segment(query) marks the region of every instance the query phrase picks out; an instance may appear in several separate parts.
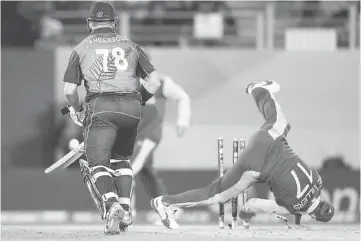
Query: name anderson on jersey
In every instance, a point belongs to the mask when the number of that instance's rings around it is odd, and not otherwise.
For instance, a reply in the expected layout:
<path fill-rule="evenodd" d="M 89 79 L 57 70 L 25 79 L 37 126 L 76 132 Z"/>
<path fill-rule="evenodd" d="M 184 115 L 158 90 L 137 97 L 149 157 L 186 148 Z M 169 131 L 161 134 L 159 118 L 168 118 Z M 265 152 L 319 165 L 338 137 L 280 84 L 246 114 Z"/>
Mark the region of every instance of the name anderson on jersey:
<path fill-rule="evenodd" d="M 124 38 L 120 36 L 115 36 L 117 37 L 101 37 L 90 39 L 89 42 L 90 44 L 97 43 L 111 43 L 124 41 Z"/>

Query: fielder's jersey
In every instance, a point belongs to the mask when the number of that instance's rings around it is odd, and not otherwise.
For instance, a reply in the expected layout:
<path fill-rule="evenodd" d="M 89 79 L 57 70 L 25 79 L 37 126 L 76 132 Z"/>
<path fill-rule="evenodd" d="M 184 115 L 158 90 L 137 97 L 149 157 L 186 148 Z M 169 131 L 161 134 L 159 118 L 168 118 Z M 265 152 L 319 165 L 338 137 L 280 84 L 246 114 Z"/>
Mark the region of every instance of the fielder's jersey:
<path fill-rule="evenodd" d="M 138 128 L 138 135 L 140 139 L 148 138 L 158 143 L 160 140 L 162 133 L 162 125 L 165 113 L 166 103 L 166 98 L 163 93 L 164 83 L 164 77 L 160 76 L 161 85 L 155 93 L 152 98 L 147 101 L 143 109 L 143 115 Z"/>
<path fill-rule="evenodd" d="M 67 69 L 64 76 L 64 82 L 68 82 L 80 85 L 83 79 L 87 93 L 86 102 L 92 97 L 102 93 L 137 93 L 140 87 L 139 77 L 144 78 L 149 74 L 155 70 L 143 50 L 133 42 L 114 32 L 109 28 L 94 29 L 91 34 L 73 49 Z"/>
<path fill-rule="evenodd" d="M 284 207 L 291 213 L 299 213 L 306 212 L 316 198 L 319 197 L 322 181 L 316 170 L 311 170 L 302 160 L 290 147 L 286 139 L 286 137 L 290 130 L 290 125 L 285 118 L 273 94 L 264 88 L 257 88 L 252 91 L 252 95 L 258 108 L 265 118 L 265 123 L 250 139 L 247 147 L 242 154 L 244 162 L 245 169 L 255 171 L 260 173 L 259 182 L 266 182 L 271 190 L 274 194 L 277 204 Z"/>
<path fill-rule="evenodd" d="M 299 156 L 297 156 L 289 146 L 285 138 L 281 138 L 275 141 L 275 145 L 269 153 L 262 172 L 270 189 L 273 193 L 277 204 L 286 208 L 291 214 L 300 213 L 305 213 L 312 204 L 320 195 L 322 184 L 322 180 L 317 171 L 308 167 Z"/>

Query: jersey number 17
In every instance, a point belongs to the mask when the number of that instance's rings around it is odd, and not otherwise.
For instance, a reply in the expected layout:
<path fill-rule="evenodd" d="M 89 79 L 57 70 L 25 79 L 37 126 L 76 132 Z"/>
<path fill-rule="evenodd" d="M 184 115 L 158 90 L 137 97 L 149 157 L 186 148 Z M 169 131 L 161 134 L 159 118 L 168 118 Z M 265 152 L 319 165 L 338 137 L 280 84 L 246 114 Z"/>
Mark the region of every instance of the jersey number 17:
<path fill-rule="evenodd" d="M 114 64 L 119 71 L 124 71 L 126 70 L 128 66 L 128 62 L 126 58 L 125 57 L 125 50 L 119 47 L 116 47 L 110 50 L 108 49 L 95 49 L 96 54 L 100 54 L 103 55 L 103 60 L 102 62 L 103 66 L 103 70 L 106 72 L 108 72 L 108 58 L 110 51 L 111 53 L 111 54 L 114 59 Z"/>
<path fill-rule="evenodd" d="M 293 170 L 292 169 L 291 173 L 296 183 L 297 191 L 297 199 L 301 198 L 307 191 L 312 183 L 313 179 L 312 172 L 311 170 L 309 174 L 306 169 L 298 162 L 297 165 L 297 167 L 301 169 L 302 171 L 306 176 L 309 180 L 310 184 L 308 184 L 301 190 L 300 180 L 299 179 L 295 171 Z"/>

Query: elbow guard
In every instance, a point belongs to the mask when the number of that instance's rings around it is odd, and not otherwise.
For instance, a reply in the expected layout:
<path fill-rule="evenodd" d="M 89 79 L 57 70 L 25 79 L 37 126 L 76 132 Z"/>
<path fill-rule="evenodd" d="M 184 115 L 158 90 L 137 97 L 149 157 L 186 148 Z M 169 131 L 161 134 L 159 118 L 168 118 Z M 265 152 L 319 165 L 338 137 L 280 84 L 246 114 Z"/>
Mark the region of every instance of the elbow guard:
<path fill-rule="evenodd" d="M 142 85 L 140 88 L 140 93 L 142 97 L 142 104 L 144 105 L 149 99 L 153 97 L 154 94 L 152 94 L 146 90 L 144 86 Z"/>

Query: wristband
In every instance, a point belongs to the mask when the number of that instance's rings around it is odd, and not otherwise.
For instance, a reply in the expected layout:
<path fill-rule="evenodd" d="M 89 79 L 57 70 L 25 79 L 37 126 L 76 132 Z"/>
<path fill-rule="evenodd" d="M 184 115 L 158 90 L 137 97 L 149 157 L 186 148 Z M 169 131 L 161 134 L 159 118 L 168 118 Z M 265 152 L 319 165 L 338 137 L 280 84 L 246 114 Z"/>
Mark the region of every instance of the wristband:
<path fill-rule="evenodd" d="M 142 97 L 142 103 L 148 102 L 147 101 L 151 98 L 152 98 L 154 94 L 149 93 L 145 88 L 143 85 L 139 88 L 141 89 L 139 90 Z"/>

